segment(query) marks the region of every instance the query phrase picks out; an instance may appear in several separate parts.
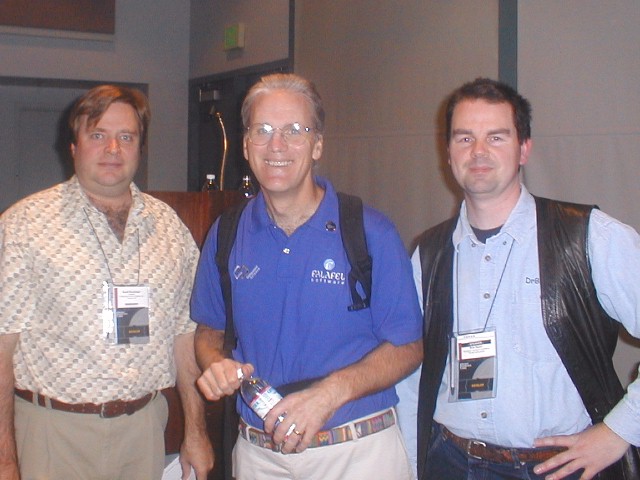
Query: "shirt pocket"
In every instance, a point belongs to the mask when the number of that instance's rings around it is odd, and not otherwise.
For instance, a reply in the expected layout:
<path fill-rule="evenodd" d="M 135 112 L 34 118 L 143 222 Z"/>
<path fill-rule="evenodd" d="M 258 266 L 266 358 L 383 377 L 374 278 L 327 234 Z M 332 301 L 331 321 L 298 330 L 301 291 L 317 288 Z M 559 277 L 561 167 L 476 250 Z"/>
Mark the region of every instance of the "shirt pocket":
<path fill-rule="evenodd" d="M 514 292 L 510 302 L 509 325 L 510 346 L 514 353 L 530 361 L 541 362 L 557 362 L 558 356 L 556 351 L 549 339 L 543 324 L 539 282 L 534 278 L 525 278 L 523 288 Z"/>

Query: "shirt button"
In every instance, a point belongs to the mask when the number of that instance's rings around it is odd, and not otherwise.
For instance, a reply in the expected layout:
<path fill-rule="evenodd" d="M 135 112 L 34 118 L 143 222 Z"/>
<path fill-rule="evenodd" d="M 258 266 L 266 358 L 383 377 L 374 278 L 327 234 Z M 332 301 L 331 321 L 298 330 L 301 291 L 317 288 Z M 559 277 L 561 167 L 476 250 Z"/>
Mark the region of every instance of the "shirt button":
<path fill-rule="evenodd" d="M 288 248 L 284 248 L 283 251 L 283 253 L 288 254 L 290 254 L 290 249 Z"/>
<path fill-rule="evenodd" d="M 488 416 L 487 412 L 481 412 L 481 418 L 486 419 Z"/>
<path fill-rule="evenodd" d="M 484 293 L 483 296 L 484 299 L 489 299 L 491 296 L 491 294 L 489 293 Z"/>
<path fill-rule="evenodd" d="M 489 255 L 487 255 L 484 257 L 485 261 L 489 262 L 491 260 L 491 256 Z"/>

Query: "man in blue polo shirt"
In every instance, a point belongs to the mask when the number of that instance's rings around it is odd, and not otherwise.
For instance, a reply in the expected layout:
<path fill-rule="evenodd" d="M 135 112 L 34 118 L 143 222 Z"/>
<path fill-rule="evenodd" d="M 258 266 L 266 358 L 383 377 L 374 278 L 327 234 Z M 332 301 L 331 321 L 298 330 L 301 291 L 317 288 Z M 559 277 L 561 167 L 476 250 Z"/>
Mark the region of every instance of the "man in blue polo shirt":
<path fill-rule="evenodd" d="M 245 403 L 239 400 L 240 434 L 232 456 L 235 479 L 368 479 L 375 478 L 412 479 L 412 472 L 395 417 L 396 394 L 394 384 L 417 367 L 421 359 L 421 316 L 407 254 L 393 224 L 382 214 L 365 206 L 364 223 L 369 253 L 373 261 L 371 308 L 350 312 L 351 296 L 346 276 L 351 268 L 339 232 L 338 199 L 331 183 L 313 174 L 313 167 L 322 155 L 324 116 L 321 100 L 312 83 L 291 73 L 266 76 L 250 90 L 241 109 L 244 126 L 244 154 L 260 184 L 262 192 L 246 206 L 239 223 L 237 237 L 228 262 L 231 275 L 234 321 L 238 343 L 231 360 L 223 354 L 225 309 L 215 257 L 218 225 L 214 225 L 203 249 L 192 298 L 192 318 L 199 323 L 195 341 L 198 361 L 204 372 L 197 384 L 210 401 L 232 394 L 241 386 L 236 371 L 241 368 L 245 376 L 255 374 L 277 387 L 314 378 L 312 385 L 285 396 L 262 421 Z"/>

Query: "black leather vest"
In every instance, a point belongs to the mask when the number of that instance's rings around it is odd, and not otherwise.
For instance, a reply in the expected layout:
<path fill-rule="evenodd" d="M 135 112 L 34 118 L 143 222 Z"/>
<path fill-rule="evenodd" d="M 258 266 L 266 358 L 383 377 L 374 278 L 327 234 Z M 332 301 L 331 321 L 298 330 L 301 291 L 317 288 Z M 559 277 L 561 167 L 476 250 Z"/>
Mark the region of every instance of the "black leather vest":
<path fill-rule="evenodd" d="M 622 397 L 624 392 L 613 367 L 612 359 L 617 340 L 619 324 L 608 316 L 599 303 L 592 280 L 587 248 L 588 221 L 592 206 L 573 204 L 535 197 L 536 207 L 542 313 L 545 329 L 578 391 L 593 423 L 601 422 L 604 417 Z M 425 466 L 438 391 L 445 368 L 449 342 L 448 337 L 452 330 L 453 318 L 453 266 L 454 252 L 452 237 L 458 218 L 452 218 L 426 231 L 419 240 L 421 262 L 425 335 L 423 368 L 420 383 L 420 400 L 418 408 L 418 478 L 425 480 Z M 636 448 L 630 448 L 623 458 L 595 477 L 600 480 L 631 480 L 640 478 L 640 458 Z"/>

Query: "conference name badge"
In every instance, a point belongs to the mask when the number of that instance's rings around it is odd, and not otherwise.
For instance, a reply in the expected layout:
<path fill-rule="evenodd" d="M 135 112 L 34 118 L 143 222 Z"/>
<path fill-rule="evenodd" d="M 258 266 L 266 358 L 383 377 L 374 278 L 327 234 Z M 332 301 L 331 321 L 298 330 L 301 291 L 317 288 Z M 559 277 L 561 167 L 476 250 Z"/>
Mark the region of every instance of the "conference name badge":
<path fill-rule="evenodd" d="M 149 343 L 149 287 L 145 285 L 115 285 L 105 281 L 103 288 L 104 303 L 102 315 L 103 325 L 103 338 L 106 344 L 142 344 Z"/>
<path fill-rule="evenodd" d="M 451 336 L 450 359 L 449 398 L 450 402 L 491 398 L 496 397 L 497 371 L 497 360 L 496 333 L 495 329 L 491 328 L 479 332 L 455 333 Z"/>

